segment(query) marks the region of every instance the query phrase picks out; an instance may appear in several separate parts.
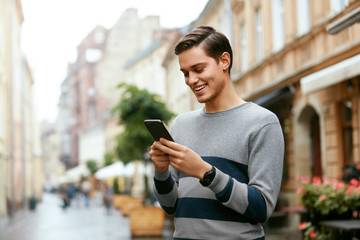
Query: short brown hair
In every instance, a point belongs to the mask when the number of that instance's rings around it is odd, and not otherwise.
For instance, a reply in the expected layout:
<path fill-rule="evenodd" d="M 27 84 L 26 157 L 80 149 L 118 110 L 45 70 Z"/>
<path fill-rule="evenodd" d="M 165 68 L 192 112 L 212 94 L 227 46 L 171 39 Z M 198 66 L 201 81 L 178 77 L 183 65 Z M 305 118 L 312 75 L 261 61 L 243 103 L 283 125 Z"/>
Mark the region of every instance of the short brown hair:
<path fill-rule="evenodd" d="M 229 41 L 225 35 L 221 33 L 216 31 L 213 27 L 207 26 L 199 26 L 188 33 L 179 41 L 175 47 L 175 54 L 178 55 L 184 51 L 202 44 L 205 52 L 208 56 L 214 58 L 218 64 L 221 55 L 225 52 L 229 53 L 230 57 L 230 64 L 228 70 L 229 74 L 232 66 L 233 57 L 231 45 L 230 45 Z"/>

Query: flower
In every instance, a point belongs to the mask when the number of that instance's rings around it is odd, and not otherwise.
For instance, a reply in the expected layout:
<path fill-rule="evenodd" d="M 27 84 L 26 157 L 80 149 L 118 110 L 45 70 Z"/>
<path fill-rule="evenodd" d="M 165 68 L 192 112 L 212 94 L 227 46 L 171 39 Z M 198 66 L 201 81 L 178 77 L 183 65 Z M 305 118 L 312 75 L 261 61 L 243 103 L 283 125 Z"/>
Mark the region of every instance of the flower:
<path fill-rule="evenodd" d="M 320 196 L 319 201 L 321 202 L 325 200 L 327 199 L 325 198 L 327 198 L 325 194 L 324 194 Z"/>
<path fill-rule="evenodd" d="M 322 182 L 320 177 L 318 176 L 314 176 L 312 180 L 312 183 L 315 185 L 320 185 Z"/>
<path fill-rule="evenodd" d="M 334 185 L 334 189 L 339 190 L 341 190 L 344 186 L 345 188 L 345 184 L 343 182 L 339 182 Z"/>
<path fill-rule="evenodd" d="M 317 233 L 313 230 L 312 230 L 309 235 L 310 238 L 315 238 L 317 235 Z"/>
<path fill-rule="evenodd" d="M 328 179 L 323 181 L 318 177 L 314 177 L 311 182 L 302 181 L 302 185 L 297 188 L 297 193 L 301 196 L 302 206 L 306 209 L 310 221 L 315 223 L 325 219 L 342 219 L 348 217 L 352 211 L 357 211 L 360 207 L 360 190 L 359 181 L 355 179 L 349 184 L 346 184 L 335 179 Z M 299 179 L 309 179 L 304 176 Z"/>
<path fill-rule="evenodd" d="M 350 180 L 350 185 L 355 187 L 359 185 L 359 180 L 358 180 L 354 178 Z"/>
<path fill-rule="evenodd" d="M 355 187 L 351 185 L 351 186 L 348 187 L 346 191 L 347 196 L 348 195 L 352 195 L 355 191 Z"/>
<path fill-rule="evenodd" d="M 303 230 L 307 228 L 308 223 L 307 222 L 303 222 L 299 225 L 298 229 L 301 230 Z"/>
<path fill-rule="evenodd" d="M 303 186 L 299 186 L 301 187 L 298 187 L 296 192 L 298 195 L 302 193 L 302 192 L 305 188 Z"/>

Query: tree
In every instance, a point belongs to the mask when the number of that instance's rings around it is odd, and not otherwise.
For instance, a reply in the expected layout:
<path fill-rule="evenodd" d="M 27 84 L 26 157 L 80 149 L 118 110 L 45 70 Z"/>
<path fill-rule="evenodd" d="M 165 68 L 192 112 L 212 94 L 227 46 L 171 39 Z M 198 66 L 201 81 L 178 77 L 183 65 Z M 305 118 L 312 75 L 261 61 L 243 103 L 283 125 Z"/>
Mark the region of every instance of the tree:
<path fill-rule="evenodd" d="M 162 102 L 160 95 L 149 93 L 146 89 L 142 90 L 133 85 L 121 84 L 118 86 L 122 91 L 121 98 L 119 102 L 113 110 L 113 114 L 118 114 L 119 118 L 119 124 L 124 125 L 124 131 L 117 136 L 117 144 L 115 152 L 120 160 L 126 164 L 135 160 L 144 160 L 144 156 L 153 142 L 154 141 L 149 133 L 143 123 L 145 119 L 161 119 L 165 124 L 175 115 L 167 109 L 165 103 Z"/>
<path fill-rule="evenodd" d="M 114 163 L 115 161 L 114 157 L 115 157 L 113 152 L 106 152 L 104 155 L 104 162 L 103 166 L 105 167 L 110 165 Z"/>
<path fill-rule="evenodd" d="M 86 161 L 86 165 L 89 170 L 92 176 L 98 169 L 97 161 L 93 159 L 90 159 Z"/>

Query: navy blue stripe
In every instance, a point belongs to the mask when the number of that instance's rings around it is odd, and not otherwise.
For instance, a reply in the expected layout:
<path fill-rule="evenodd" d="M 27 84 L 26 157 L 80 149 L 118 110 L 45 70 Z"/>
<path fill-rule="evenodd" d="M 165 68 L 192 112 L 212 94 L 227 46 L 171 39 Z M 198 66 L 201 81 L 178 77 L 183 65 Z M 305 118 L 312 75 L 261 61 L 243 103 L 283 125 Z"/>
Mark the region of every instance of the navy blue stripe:
<path fill-rule="evenodd" d="M 252 220 L 234 210 L 227 207 L 222 204 L 217 200 L 210 199 L 192 198 L 178 198 L 178 205 L 175 217 L 205 219 L 218 220 L 223 221 L 244 222 L 250 222 Z"/>
<path fill-rule="evenodd" d="M 161 181 L 154 178 L 154 183 L 157 190 L 159 194 L 167 194 L 171 192 L 173 188 L 174 184 L 174 180 L 172 179 L 171 174 L 165 181 Z"/>
<path fill-rule="evenodd" d="M 220 193 L 216 194 L 216 197 L 219 201 L 223 202 L 227 202 L 229 199 L 231 195 L 234 181 L 230 176 L 229 179 L 229 180 L 226 186 L 225 187 Z"/>
<path fill-rule="evenodd" d="M 244 214 L 246 216 L 249 218 L 253 219 L 256 223 L 260 223 L 265 222 L 267 214 L 266 203 L 262 195 L 257 188 L 250 186 L 248 186 L 248 200 L 249 204 Z"/>
<path fill-rule="evenodd" d="M 229 175 L 233 178 L 237 180 L 239 182 L 248 184 L 249 180 L 247 172 L 248 168 L 247 165 L 242 164 L 225 158 L 217 157 L 202 156 L 203 161 L 204 160 L 221 171 Z M 181 173 L 180 172 L 179 178 L 185 177 L 187 176 Z"/>
<path fill-rule="evenodd" d="M 176 209 L 176 204 L 175 207 L 167 207 L 161 206 L 164 211 L 168 214 L 171 215 L 175 213 Z"/>

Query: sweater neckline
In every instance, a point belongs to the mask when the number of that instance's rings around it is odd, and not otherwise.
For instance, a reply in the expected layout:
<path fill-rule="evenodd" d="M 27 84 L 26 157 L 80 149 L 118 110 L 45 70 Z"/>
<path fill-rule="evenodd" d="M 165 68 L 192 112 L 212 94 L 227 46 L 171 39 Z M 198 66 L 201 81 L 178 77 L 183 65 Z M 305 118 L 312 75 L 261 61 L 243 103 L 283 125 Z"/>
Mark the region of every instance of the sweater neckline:
<path fill-rule="evenodd" d="M 205 106 L 201 109 L 201 113 L 203 116 L 210 117 L 222 116 L 230 114 L 235 111 L 242 109 L 250 105 L 252 103 L 250 102 L 246 102 L 242 104 L 230 109 L 218 112 L 212 113 L 206 113 L 205 110 Z"/>

